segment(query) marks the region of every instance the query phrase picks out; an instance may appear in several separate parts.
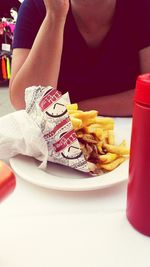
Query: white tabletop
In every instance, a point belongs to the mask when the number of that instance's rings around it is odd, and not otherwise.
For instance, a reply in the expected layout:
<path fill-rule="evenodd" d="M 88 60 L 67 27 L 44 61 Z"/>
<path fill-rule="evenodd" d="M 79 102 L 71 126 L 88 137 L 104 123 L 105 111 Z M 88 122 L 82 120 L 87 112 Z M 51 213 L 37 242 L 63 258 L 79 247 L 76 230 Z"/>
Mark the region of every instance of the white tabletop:
<path fill-rule="evenodd" d="M 150 266 L 150 239 L 135 231 L 127 221 L 125 212 L 126 206 L 126 193 L 127 183 L 125 182 L 117 186 L 101 190 L 82 192 L 69 192 L 53 191 L 37 187 L 17 178 L 17 185 L 16 189 L 12 195 L 0 205 L 0 267 L 37 267 L 62 266 L 66 267 L 75 266 L 81 267 L 85 266 L 122 267 L 146 267 Z"/>
<path fill-rule="evenodd" d="M 121 183 L 107 188 L 93 191 L 77 192 L 69 192 L 46 189 L 31 184 L 16 175 L 17 185 L 15 190 L 5 201 L 0 204 L 0 267 L 97 267 L 150 267 L 150 239 L 136 231 L 129 223 L 126 217 L 126 199 L 127 181 Z"/>

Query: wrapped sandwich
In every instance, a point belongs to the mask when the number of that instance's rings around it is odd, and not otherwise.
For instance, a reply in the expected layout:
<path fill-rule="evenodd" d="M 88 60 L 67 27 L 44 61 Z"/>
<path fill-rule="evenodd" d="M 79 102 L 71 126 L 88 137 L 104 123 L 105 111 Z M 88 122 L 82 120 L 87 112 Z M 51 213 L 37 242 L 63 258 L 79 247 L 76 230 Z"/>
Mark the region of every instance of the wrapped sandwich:
<path fill-rule="evenodd" d="M 114 138 L 114 120 L 111 118 L 98 117 L 98 112 L 94 110 L 86 111 L 79 110 L 77 104 L 70 104 L 70 101 L 68 93 L 63 95 L 57 90 L 49 86 L 47 87 L 37 86 L 39 87 L 34 86 L 26 89 L 26 110 L 30 117 L 40 129 L 48 148 L 48 161 L 68 166 L 74 169 L 96 175 L 106 171 L 111 171 L 124 161 L 125 161 L 129 153 L 129 149 L 128 149 L 124 140 L 120 145 L 116 146 Z"/>

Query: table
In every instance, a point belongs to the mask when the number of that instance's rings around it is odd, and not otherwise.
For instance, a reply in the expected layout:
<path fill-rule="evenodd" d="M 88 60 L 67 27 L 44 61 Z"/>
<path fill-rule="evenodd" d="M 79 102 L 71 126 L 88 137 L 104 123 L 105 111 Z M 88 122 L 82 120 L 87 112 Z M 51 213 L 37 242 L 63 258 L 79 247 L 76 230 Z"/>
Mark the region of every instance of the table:
<path fill-rule="evenodd" d="M 14 111 L 14 108 L 11 106 L 9 98 L 9 93 L 8 88 L 7 86 L 3 87 L 5 86 L 0 86 L 0 117 L 5 115 L 9 113 Z"/>
<path fill-rule="evenodd" d="M 150 267 L 150 238 L 140 234 L 130 225 L 126 218 L 126 199 L 127 181 L 109 188 L 94 191 L 80 192 L 65 192 L 40 188 L 25 181 L 16 176 L 17 184 L 15 191 L 4 202 L 0 204 L 0 267 L 70 267 L 144 267 Z"/>
<path fill-rule="evenodd" d="M 133 229 L 126 219 L 125 209 L 126 205 L 126 193 L 127 183 L 125 182 L 114 187 L 101 190 L 85 192 L 62 192 L 43 189 L 30 184 L 17 177 L 17 185 L 16 189 L 12 195 L 0 205 L 0 267 L 37 267 L 62 266 L 66 267 L 75 266 L 81 267 L 83 266 L 124 267 L 148 267 L 150 263 L 150 239 L 142 235 Z"/>

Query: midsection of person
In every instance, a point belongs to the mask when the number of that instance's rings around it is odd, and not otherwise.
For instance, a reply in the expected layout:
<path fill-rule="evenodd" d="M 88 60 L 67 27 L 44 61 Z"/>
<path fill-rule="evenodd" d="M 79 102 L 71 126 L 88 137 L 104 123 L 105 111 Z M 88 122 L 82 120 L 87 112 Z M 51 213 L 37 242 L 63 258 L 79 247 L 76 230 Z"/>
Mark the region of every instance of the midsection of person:
<path fill-rule="evenodd" d="M 134 88 L 135 77 L 139 74 L 138 52 L 135 48 L 132 31 L 127 33 L 126 29 L 129 25 L 127 22 L 127 13 L 126 4 L 122 5 L 120 1 L 85 1 L 71 0 L 72 5 L 68 14 L 64 35 L 64 44 L 59 78 L 58 81 L 58 88 L 62 91 L 69 90 L 71 99 L 73 102 L 82 101 L 85 99 L 119 93 Z M 123 8 L 124 10 L 124 16 L 122 16 Z"/>
<path fill-rule="evenodd" d="M 134 88 L 135 78 L 139 73 L 138 50 L 134 42 L 132 25 L 130 25 L 130 15 L 125 12 L 129 11 L 126 4 L 130 0 L 70 0 L 63 0 L 59 1 L 55 0 L 44 0 L 44 4 L 41 0 L 25 0 L 23 4 L 26 9 L 28 5 L 33 6 L 29 9 L 29 18 L 36 11 L 35 21 L 26 18 L 26 26 L 31 27 L 21 34 L 21 30 L 16 30 L 16 34 L 14 42 L 14 51 L 12 69 L 12 76 L 10 84 L 10 92 L 13 105 L 19 109 L 24 107 L 24 91 L 27 86 L 39 84 L 45 85 L 49 84 L 58 88 L 61 92 L 69 91 L 72 102 L 77 102 L 92 98 L 116 94 L 129 90 Z M 20 44 L 18 39 L 23 40 L 25 34 L 27 39 Z M 17 25 L 21 24 L 21 14 Z M 40 64 L 39 69 L 37 66 L 38 61 Z M 28 79 L 30 73 L 31 79 Z M 17 94 L 20 89 L 20 95 Z M 25 12 L 21 11 L 24 16 Z"/>

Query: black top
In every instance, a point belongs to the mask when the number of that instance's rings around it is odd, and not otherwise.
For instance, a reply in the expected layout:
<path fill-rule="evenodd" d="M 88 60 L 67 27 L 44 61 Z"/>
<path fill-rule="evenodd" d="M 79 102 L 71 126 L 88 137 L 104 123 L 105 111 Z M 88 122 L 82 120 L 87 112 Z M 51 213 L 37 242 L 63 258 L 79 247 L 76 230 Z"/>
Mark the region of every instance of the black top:
<path fill-rule="evenodd" d="M 63 50 L 58 85 L 58 89 L 63 92 L 69 91 L 71 100 L 73 102 L 77 102 L 81 100 L 104 95 L 113 94 L 132 89 L 135 87 L 136 78 L 140 71 L 139 64 L 138 51 L 150 45 L 150 0 L 117 0 L 116 8 L 112 25 L 106 37 L 98 47 L 92 48 L 88 46 L 79 32 L 75 22 L 70 7 L 65 26 Z M 24 0 L 24 1 L 20 8 L 16 27 L 13 48 L 31 48 L 36 35 L 45 15 L 45 7 L 42 0 Z"/>

